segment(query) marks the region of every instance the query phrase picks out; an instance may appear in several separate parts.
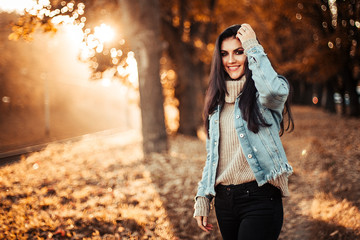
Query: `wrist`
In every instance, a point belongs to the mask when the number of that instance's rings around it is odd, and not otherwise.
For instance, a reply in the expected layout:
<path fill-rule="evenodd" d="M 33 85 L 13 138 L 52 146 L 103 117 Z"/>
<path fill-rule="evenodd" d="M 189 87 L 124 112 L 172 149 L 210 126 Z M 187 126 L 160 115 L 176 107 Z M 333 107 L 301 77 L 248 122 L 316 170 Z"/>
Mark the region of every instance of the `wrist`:
<path fill-rule="evenodd" d="M 198 197 L 195 203 L 194 208 L 195 209 L 194 213 L 194 217 L 199 216 L 209 216 L 210 208 L 209 200 L 205 197 Z"/>
<path fill-rule="evenodd" d="M 260 45 L 256 38 L 251 38 L 249 39 L 248 39 L 242 42 L 242 46 L 244 49 L 245 53 L 250 49 L 255 46 L 256 46 Z"/>

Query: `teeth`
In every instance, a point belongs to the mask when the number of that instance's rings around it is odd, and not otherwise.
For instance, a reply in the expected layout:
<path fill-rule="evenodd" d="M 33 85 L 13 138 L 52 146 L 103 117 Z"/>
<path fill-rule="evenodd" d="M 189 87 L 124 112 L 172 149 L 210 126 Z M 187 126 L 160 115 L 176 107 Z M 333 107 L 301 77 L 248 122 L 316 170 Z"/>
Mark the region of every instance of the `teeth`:
<path fill-rule="evenodd" d="M 236 70 L 240 67 L 238 66 L 234 66 L 232 67 L 228 67 L 230 71 L 231 70 Z"/>

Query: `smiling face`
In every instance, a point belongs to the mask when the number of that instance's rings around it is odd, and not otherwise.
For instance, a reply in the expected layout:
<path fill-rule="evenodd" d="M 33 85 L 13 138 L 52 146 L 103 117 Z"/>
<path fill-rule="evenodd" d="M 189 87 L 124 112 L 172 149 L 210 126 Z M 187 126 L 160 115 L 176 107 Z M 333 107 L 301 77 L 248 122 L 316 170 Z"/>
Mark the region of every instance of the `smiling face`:
<path fill-rule="evenodd" d="M 244 54 L 244 50 L 240 41 L 233 37 L 229 37 L 231 38 L 224 39 L 221 45 L 221 55 L 223 66 L 226 72 L 227 72 L 231 79 L 239 79 L 245 72 L 245 65 L 246 55 Z"/>

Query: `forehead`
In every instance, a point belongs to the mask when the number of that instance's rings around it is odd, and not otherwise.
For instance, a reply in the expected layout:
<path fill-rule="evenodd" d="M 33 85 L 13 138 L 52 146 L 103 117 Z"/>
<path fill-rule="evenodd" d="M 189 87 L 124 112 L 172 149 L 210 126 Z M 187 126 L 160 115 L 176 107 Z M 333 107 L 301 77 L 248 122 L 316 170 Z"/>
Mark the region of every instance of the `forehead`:
<path fill-rule="evenodd" d="M 232 37 L 224 39 L 221 45 L 221 50 L 224 51 L 231 51 L 236 49 L 240 47 L 242 47 L 242 45 L 240 41 L 237 38 Z"/>

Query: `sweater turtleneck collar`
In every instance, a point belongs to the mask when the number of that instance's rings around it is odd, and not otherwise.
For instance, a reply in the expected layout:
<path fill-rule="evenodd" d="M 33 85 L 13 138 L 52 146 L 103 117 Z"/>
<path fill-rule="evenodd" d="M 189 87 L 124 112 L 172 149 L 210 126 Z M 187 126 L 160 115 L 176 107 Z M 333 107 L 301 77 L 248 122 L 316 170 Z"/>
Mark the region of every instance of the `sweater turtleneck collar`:
<path fill-rule="evenodd" d="M 225 102 L 228 103 L 234 103 L 236 99 L 240 94 L 242 90 L 246 79 L 245 75 L 243 75 L 240 79 L 236 80 L 227 80 L 225 81 L 226 87 L 228 94 L 225 95 Z"/>

